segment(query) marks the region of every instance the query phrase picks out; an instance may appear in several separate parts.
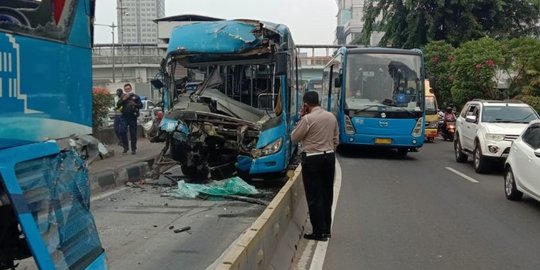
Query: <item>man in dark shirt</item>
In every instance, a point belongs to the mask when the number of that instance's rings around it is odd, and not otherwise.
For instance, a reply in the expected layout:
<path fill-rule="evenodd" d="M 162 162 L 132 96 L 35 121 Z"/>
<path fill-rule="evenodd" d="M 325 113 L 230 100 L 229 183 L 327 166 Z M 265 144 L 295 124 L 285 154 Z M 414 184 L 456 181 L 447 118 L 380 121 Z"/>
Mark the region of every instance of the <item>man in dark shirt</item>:
<path fill-rule="evenodd" d="M 122 118 L 125 124 L 127 130 L 129 131 L 131 144 L 131 150 L 132 154 L 136 154 L 137 145 L 137 119 L 139 115 L 139 111 L 143 106 L 143 105 L 139 96 L 133 93 L 132 85 L 128 83 L 124 85 L 124 93 L 117 103 L 117 106 L 122 108 Z M 122 145 L 124 149 L 122 153 L 127 153 L 129 150 L 129 143 L 128 139 L 127 132 L 123 132 L 121 135 Z"/>

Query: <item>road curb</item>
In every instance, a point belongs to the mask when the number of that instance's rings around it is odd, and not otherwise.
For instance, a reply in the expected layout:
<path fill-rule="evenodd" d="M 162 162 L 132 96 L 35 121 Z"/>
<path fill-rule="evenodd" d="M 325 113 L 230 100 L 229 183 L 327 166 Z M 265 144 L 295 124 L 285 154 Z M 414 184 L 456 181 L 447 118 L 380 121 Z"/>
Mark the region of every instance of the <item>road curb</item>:
<path fill-rule="evenodd" d="M 263 212 L 259 217 L 240 237 L 226 252 L 221 262 L 216 265 L 216 269 L 224 270 L 229 269 L 239 270 L 250 269 L 289 269 L 296 253 L 297 245 L 302 235 L 308 214 L 301 174 L 301 166 L 299 166 L 291 177 Z"/>
<path fill-rule="evenodd" d="M 124 186 L 128 182 L 135 182 L 145 178 L 146 173 L 150 170 L 150 165 L 153 160 L 154 159 L 143 161 L 130 164 L 113 169 L 110 169 L 89 175 L 89 182 L 91 191 L 93 195 L 95 195 L 109 190 L 118 187 Z"/>

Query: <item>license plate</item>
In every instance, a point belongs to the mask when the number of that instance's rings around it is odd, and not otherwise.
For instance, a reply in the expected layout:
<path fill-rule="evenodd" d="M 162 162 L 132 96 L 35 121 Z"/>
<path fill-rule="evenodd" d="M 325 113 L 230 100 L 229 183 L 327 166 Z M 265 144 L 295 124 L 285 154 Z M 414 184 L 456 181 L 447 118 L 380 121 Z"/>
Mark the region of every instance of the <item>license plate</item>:
<path fill-rule="evenodd" d="M 392 140 L 388 138 L 376 138 L 375 140 L 375 144 L 391 144 L 392 142 Z"/>

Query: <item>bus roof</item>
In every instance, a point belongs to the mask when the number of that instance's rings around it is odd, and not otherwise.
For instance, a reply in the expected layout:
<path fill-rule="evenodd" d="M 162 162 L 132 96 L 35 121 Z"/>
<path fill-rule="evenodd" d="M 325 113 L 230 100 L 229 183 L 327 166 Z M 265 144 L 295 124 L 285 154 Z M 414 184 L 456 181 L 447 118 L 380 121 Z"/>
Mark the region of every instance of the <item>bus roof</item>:
<path fill-rule="evenodd" d="M 347 53 L 352 54 L 362 54 L 366 53 L 379 54 L 402 54 L 415 55 L 422 56 L 422 52 L 418 49 L 409 49 L 391 48 L 375 47 L 372 47 L 368 48 L 349 48 L 347 49 Z"/>
<path fill-rule="evenodd" d="M 174 28 L 172 32 L 167 52 L 168 54 L 181 55 L 206 54 L 257 54 L 270 52 L 269 49 L 272 42 L 278 45 L 288 40 L 290 35 L 288 27 L 284 25 L 254 20 L 225 20 L 221 21 L 195 23 Z"/>

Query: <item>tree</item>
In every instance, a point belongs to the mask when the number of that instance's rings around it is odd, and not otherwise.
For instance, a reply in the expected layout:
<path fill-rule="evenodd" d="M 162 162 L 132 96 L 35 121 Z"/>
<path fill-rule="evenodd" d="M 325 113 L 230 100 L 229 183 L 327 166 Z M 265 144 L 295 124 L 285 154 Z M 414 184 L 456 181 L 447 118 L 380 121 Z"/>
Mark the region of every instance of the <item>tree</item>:
<path fill-rule="evenodd" d="M 367 0 L 364 12 L 364 26 L 361 36 L 352 43 L 359 44 L 368 44 L 372 33 L 376 31 L 384 31 L 385 33 L 379 45 L 406 48 L 422 47 L 432 40 L 444 40 L 455 46 L 465 42 L 487 36 L 499 39 L 511 37 L 521 37 L 533 34 L 538 34 L 538 25 L 540 10 L 540 0 L 400 0 Z"/>
<path fill-rule="evenodd" d="M 454 51 L 454 60 L 451 65 L 451 71 L 454 77 L 451 90 L 454 102 L 458 105 L 462 105 L 468 101 L 476 98 L 491 99 L 502 98 L 497 90 L 497 83 L 495 79 L 496 69 L 500 66 L 504 65 L 503 51 L 500 46 L 500 43 L 493 39 L 489 38 L 483 38 L 478 40 L 467 42 Z"/>
<path fill-rule="evenodd" d="M 448 104 L 453 103 L 451 91 L 452 83 L 454 77 L 450 71 L 451 65 L 454 58 L 453 53 L 455 49 L 452 45 L 443 41 L 435 41 L 428 43 L 424 50 L 425 55 L 426 73 L 426 77 L 430 79 L 431 86 L 434 90 L 437 99 L 440 105 L 446 103 Z"/>
<path fill-rule="evenodd" d="M 505 63 L 502 67 L 510 82 L 508 90 L 506 92 L 506 97 L 511 98 L 516 98 L 520 99 L 534 107 L 538 111 L 540 111 L 540 40 L 529 38 L 522 38 L 503 41 L 501 46 L 505 57 Z"/>
<path fill-rule="evenodd" d="M 108 114 L 109 107 L 113 106 L 113 101 L 114 101 L 112 96 L 108 90 L 104 88 L 95 87 L 92 91 L 93 93 L 93 109 L 92 113 L 93 127 L 93 132 L 96 133 L 98 129 L 104 125 L 104 121 Z"/>

